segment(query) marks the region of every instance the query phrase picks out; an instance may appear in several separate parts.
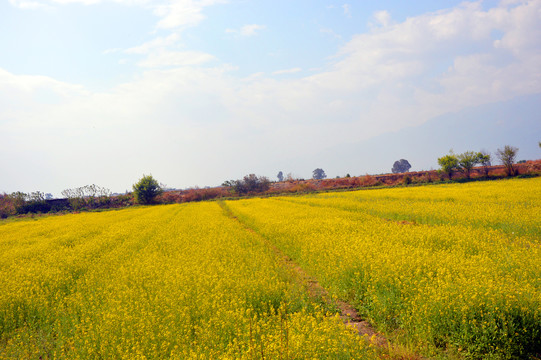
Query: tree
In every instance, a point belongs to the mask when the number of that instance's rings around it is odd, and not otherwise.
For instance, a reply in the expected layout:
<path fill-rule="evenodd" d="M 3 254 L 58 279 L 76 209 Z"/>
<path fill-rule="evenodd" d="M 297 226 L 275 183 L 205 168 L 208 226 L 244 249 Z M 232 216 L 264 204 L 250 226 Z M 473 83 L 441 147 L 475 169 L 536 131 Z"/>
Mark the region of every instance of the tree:
<path fill-rule="evenodd" d="M 438 163 L 441 167 L 441 171 L 446 174 L 448 175 L 449 179 L 452 179 L 452 176 L 455 171 L 458 170 L 458 160 L 457 158 L 451 150 L 450 154 L 444 156 L 440 158 L 438 158 Z"/>
<path fill-rule="evenodd" d="M 157 196 L 163 192 L 162 188 L 156 179 L 153 178 L 152 175 L 144 175 L 137 183 L 133 185 L 133 189 L 134 195 L 136 202 L 143 204 L 149 204 L 153 202 L 156 196 Z"/>
<path fill-rule="evenodd" d="M 235 184 L 235 180 L 228 180 L 224 181 L 221 185 L 221 186 L 226 187 L 233 187 Z"/>
<path fill-rule="evenodd" d="M 313 170 L 313 179 L 320 180 L 326 178 L 327 176 L 324 171 L 324 170 L 320 168 L 315 168 L 317 169 Z"/>
<path fill-rule="evenodd" d="M 508 176 L 514 176 L 516 171 L 513 165 L 515 162 L 516 157 L 519 149 L 510 145 L 506 145 L 503 149 L 499 148 L 496 152 L 496 156 L 505 167 Z"/>
<path fill-rule="evenodd" d="M 472 151 L 467 151 L 463 153 L 458 155 L 457 154 L 458 165 L 458 169 L 464 173 L 467 179 L 471 178 L 470 177 L 471 171 L 474 166 L 479 163 L 480 159 L 479 158 L 480 153 L 476 153 Z"/>
<path fill-rule="evenodd" d="M 245 176 L 242 180 L 235 180 L 233 188 L 239 195 L 251 193 L 259 193 L 267 191 L 270 187 L 270 182 L 268 178 L 263 176 L 258 177 L 254 174 L 250 174 Z"/>
<path fill-rule="evenodd" d="M 401 159 L 399 160 L 394 162 L 392 169 L 392 173 L 401 173 L 408 172 L 411 167 L 410 163 L 406 160 L 405 159 Z"/>
<path fill-rule="evenodd" d="M 284 176 L 282 171 L 279 171 L 278 175 L 277 173 L 277 177 L 280 183 L 281 182 L 284 180 Z"/>
<path fill-rule="evenodd" d="M 490 165 L 491 167 L 491 154 L 488 152 L 484 150 L 483 150 L 478 153 L 479 163 L 482 167 L 483 166 L 485 176 L 488 176 L 489 170 Z"/>
<path fill-rule="evenodd" d="M 61 193 L 64 197 L 68 199 L 70 206 L 73 210 L 78 210 L 86 207 L 90 208 L 94 208 L 108 203 L 111 195 L 111 191 L 109 189 L 92 184 L 81 187 L 70 189 L 64 189 Z"/>

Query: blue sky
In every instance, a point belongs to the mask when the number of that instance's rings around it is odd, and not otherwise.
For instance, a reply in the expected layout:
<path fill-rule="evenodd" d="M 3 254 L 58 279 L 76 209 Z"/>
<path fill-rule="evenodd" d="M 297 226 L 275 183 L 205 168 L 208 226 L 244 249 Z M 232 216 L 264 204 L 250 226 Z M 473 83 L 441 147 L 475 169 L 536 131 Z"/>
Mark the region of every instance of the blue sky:
<path fill-rule="evenodd" d="M 125 191 L 143 174 L 151 173 L 160 181 L 177 188 L 212 185 L 253 172 L 272 177 L 280 170 L 309 178 L 312 165 L 347 173 L 358 174 L 383 172 L 386 167 L 355 168 L 355 154 L 317 164 L 319 153 L 348 144 L 356 144 L 406 129 L 418 127 L 434 119 L 468 109 L 541 93 L 541 1 L 353 1 L 145 0 L 3 0 L 0 5 L 0 160 L 2 164 L 0 191 L 44 191 L 59 194 L 62 189 L 95 183 L 115 191 Z M 409 161 L 425 168 L 436 167 L 437 154 Z M 529 104 L 532 112 L 541 112 L 539 106 Z"/>

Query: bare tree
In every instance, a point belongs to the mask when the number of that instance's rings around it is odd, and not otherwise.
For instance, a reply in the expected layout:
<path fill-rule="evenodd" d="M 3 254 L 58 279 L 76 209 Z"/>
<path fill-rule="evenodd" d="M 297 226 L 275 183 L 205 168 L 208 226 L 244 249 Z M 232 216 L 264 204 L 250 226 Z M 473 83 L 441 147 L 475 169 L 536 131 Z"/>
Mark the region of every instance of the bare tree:
<path fill-rule="evenodd" d="M 499 148 L 496 152 L 496 156 L 505 167 L 508 176 L 513 176 L 516 174 L 516 170 L 514 166 L 517 154 L 519 149 L 510 145 L 506 145 L 503 149 Z"/>

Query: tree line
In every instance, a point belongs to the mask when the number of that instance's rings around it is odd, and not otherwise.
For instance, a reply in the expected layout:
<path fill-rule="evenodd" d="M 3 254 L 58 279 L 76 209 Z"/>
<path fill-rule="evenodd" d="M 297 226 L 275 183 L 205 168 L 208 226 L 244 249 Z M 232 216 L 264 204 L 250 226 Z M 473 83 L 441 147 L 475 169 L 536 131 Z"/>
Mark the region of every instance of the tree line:
<path fill-rule="evenodd" d="M 183 201 L 196 201 L 232 195 L 241 196 L 265 193 L 271 188 L 271 182 L 267 177 L 248 174 L 241 179 L 225 181 L 218 190 L 213 192 L 208 189 L 193 189 L 197 194 L 186 195 L 180 200 L 179 195 L 171 196 L 164 194 L 164 186 L 150 175 L 145 175 L 132 186 L 132 194 L 112 196 L 111 190 L 95 185 L 90 185 L 61 191 L 65 199 L 52 199 L 52 195 L 37 191 L 31 193 L 15 192 L 11 194 L 0 194 L 0 217 L 4 218 L 11 215 L 34 213 L 42 213 L 62 211 L 73 211 L 126 206 L 136 203 L 141 204 L 166 203 Z M 467 180 L 471 178 L 473 167 L 482 166 L 483 175 L 488 177 L 493 157 L 489 152 L 483 151 L 476 152 L 472 151 L 456 154 L 452 151 L 437 159 L 440 168 L 438 172 L 442 180 L 446 177 L 451 181 L 456 173 L 462 173 Z M 504 167 L 507 176 L 517 176 L 516 159 L 519 149 L 513 146 L 507 145 L 495 151 L 495 156 Z M 407 173 L 412 166 L 406 158 L 395 161 L 391 170 L 394 174 Z M 322 168 L 315 168 L 312 173 L 312 180 L 323 180 L 328 177 Z M 305 179 L 294 179 L 290 173 L 286 177 L 281 170 L 277 175 L 278 181 L 285 181 L 294 183 Z M 406 174 L 403 179 L 402 184 L 408 184 L 413 180 Z M 353 186 L 366 186 L 358 182 L 352 182 Z M 318 187 L 326 188 L 330 184 L 322 183 Z M 303 184 L 307 187 L 311 187 L 315 189 L 313 184 Z M 298 192 L 307 191 L 300 186 Z M 156 199 L 163 194 L 163 198 Z M 427 174 L 431 183 L 431 177 Z M 346 178 L 350 177 L 349 173 Z"/>

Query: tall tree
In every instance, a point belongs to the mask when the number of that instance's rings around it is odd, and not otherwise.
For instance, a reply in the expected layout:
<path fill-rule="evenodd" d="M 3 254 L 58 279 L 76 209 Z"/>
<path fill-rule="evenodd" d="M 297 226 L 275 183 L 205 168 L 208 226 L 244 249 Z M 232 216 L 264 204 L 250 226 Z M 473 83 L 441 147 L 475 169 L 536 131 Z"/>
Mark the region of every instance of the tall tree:
<path fill-rule="evenodd" d="M 411 164 L 405 159 L 401 159 L 399 160 L 394 162 L 392 169 L 392 172 L 395 173 L 401 173 L 408 172 L 411 167 Z"/>
<path fill-rule="evenodd" d="M 478 153 L 479 163 L 482 167 L 483 165 L 484 175 L 488 177 L 489 172 L 489 168 L 491 165 L 491 154 L 484 150 L 482 150 Z"/>
<path fill-rule="evenodd" d="M 279 171 L 278 175 L 277 173 L 277 177 L 280 183 L 281 182 L 284 180 L 284 176 L 282 171 Z"/>
<path fill-rule="evenodd" d="M 479 155 L 481 153 L 476 153 L 472 151 L 467 151 L 463 153 L 458 155 L 457 156 L 458 164 L 458 168 L 464 173 L 467 179 L 471 178 L 470 177 L 472 168 L 480 162 Z"/>
<path fill-rule="evenodd" d="M 518 151 L 519 149 L 510 145 L 506 145 L 503 149 L 501 148 L 496 151 L 496 156 L 505 167 L 508 176 L 514 176 L 516 171 L 514 165 Z"/>
<path fill-rule="evenodd" d="M 327 176 L 324 171 L 324 170 L 320 168 L 317 168 L 313 170 L 313 179 L 319 180 L 322 179 L 326 178 Z"/>

